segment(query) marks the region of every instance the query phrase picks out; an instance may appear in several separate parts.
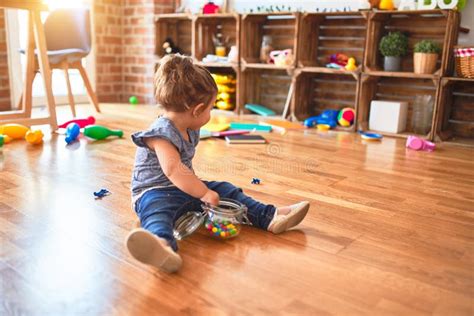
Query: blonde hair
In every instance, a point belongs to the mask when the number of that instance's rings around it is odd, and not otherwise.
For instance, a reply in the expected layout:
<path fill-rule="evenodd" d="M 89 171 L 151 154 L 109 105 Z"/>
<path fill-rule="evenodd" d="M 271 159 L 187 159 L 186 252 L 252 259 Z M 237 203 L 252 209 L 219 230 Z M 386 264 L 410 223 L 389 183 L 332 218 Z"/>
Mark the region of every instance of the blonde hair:
<path fill-rule="evenodd" d="M 217 93 L 217 85 L 207 69 L 199 65 L 194 64 L 192 58 L 177 54 L 172 55 L 168 55 L 162 58 L 156 71 L 154 80 L 155 88 L 155 96 L 158 104 L 166 110 L 178 112 L 183 112 L 201 103 L 209 105 L 212 100 Z"/>

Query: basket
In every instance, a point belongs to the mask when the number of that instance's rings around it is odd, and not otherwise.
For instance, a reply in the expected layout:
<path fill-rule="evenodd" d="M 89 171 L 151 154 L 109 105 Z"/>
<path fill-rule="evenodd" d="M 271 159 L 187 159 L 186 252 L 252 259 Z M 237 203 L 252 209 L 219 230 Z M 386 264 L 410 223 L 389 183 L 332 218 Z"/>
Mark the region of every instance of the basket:
<path fill-rule="evenodd" d="M 456 64 L 456 69 L 458 76 L 466 78 L 474 78 L 474 47 L 458 47 L 454 49 Z"/>

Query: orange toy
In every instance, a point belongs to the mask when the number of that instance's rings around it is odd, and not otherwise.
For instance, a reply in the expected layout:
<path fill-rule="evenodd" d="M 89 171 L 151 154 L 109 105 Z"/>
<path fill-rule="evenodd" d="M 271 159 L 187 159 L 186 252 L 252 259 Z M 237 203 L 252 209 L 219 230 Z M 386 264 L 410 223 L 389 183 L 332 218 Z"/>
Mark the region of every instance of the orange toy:
<path fill-rule="evenodd" d="M 39 144 L 41 144 L 43 141 L 43 136 L 44 136 L 41 130 L 38 130 L 34 131 L 28 131 L 25 136 L 25 140 L 29 143 L 34 145 Z"/>
<path fill-rule="evenodd" d="M 29 131 L 29 128 L 25 126 L 18 124 L 6 124 L 4 125 L 0 125 L 0 134 L 9 136 L 10 138 L 15 139 L 20 139 L 25 138 L 26 133 Z"/>

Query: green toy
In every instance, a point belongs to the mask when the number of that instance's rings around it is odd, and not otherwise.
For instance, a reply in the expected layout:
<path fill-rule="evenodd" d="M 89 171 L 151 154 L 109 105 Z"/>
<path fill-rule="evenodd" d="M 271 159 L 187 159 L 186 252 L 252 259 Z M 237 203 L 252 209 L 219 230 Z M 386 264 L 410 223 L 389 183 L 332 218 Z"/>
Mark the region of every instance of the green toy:
<path fill-rule="evenodd" d="M 3 147 L 4 143 L 4 136 L 2 135 L 0 135 L 0 148 Z"/>
<path fill-rule="evenodd" d="M 137 105 L 138 103 L 138 98 L 135 96 L 131 96 L 129 99 L 129 103 L 133 105 Z"/>
<path fill-rule="evenodd" d="M 123 131 L 121 130 L 112 130 L 100 125 L 91 125 L 84 128 L 84 135 L 90 138 L 96 139 L 97 140 L 101 140 L 106 138 L 110 136 L 114 136 L 123 137 Z"/>

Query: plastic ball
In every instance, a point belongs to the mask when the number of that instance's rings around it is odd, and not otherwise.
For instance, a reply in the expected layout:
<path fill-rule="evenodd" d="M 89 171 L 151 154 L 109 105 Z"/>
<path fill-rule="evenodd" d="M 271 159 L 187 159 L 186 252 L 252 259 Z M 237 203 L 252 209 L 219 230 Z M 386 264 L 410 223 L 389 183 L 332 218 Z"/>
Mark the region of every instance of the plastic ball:
<path fill-rule="evenodd" d="M 138 98 L 135 96 L 131 96 L 129 99 L 129 103 L 133 105 L 137 105 L 138 103 Z"/>
<path fill-rule="evenodd" d="M 218 228 L 217 227 L 213 227 L 212 230 L 212 232 L 216 233 L 218 230 Z"/>
<path fill-rule="evenodd" d="M 351 108 L 344 108 L 340 111 L 339 111 L 337 119 L 340 126 L 348 127 L 352 125 L 354 121 L 355 117 L 355 111 Z"/>

